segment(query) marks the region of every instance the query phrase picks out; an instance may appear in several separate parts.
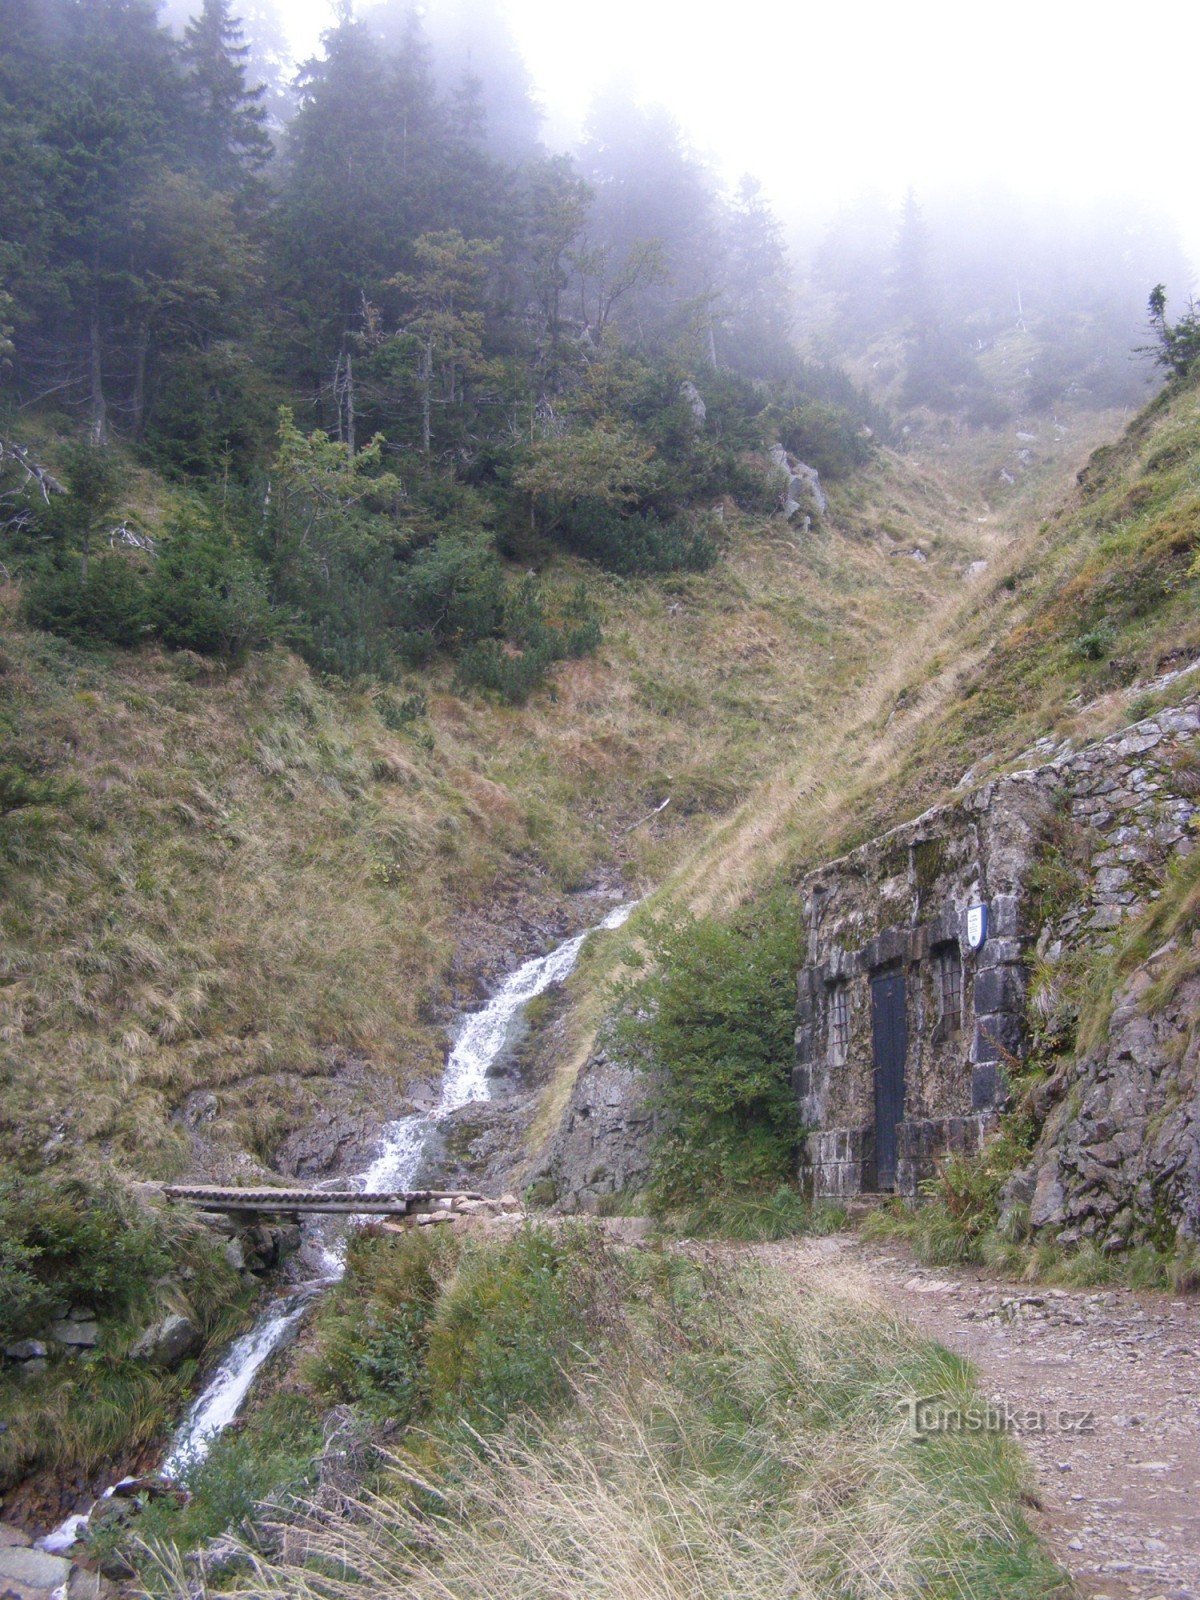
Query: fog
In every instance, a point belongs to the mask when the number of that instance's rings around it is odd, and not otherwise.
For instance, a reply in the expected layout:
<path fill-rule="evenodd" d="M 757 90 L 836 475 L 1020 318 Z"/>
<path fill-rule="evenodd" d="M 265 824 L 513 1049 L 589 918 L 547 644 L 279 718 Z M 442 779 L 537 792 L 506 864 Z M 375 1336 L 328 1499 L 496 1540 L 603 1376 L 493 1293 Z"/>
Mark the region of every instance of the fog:
<path fill-rule="evenodd" d="M 615 80 L 672 112 L 686 137 L 728 181 L 753 171 L 788 228 L 816 224 L 867 189 L 895 202 L 910 185 L 920 193 L 1006 188 L 1025 198 L 1088 207 L 1110 199 L 1161 212 L 1175 223 L 1192 262 L 1200 260 L 1200 194 L 1195 180 L 1193 102 L 1173 64 L 1195 39 L 1195 9 L 1172 0 L 1145 13 L 1062 0 L 977 7 L 934 0 L 803 7 L 772 0 L 746 0 L 736 7 L 684 4 L 679 0 L 612 0 L 594 8 L 557 0 L 503 0 L 503 8 L 545 114 L 544 140 L 567 149 L 578 140 L 594 96 Z M 285 9 L 292 47 L 299 56 L 313 52 L 334 14 L 325 0 L 293 0 Z M 427 0 L 422 9 L 429 32 L 471 31 L 472 0 Z M 487 75 L 486 38 L 474 70 Z"/>

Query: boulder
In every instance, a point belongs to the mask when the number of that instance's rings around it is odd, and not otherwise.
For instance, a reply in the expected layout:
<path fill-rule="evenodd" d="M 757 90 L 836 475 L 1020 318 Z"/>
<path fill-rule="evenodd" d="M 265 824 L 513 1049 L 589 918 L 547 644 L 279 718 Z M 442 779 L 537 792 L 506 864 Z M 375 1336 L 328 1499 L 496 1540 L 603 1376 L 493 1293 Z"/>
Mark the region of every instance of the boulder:
<path fill-rule="evenodd" d="M 823 516 L 827 508 L 827 501 L 820 484 L 817 470 L 797 460 L 780 444 L 774 444 L 769 453 L 771 462 L 778 475 L 786 481 L 783 496 L 782 513 L 789 522 L 799 516 L 803 517 L 806 529 L 816 517 Z"/>
<path fill-rule="evenodd" d="M 0 1594 L 7 1596 L 14 1593 L 20 1600 L 49 1600 L 56 1590 L 62 1590 L 69 1580 L 71 1573 L 71 1563 L 61 1557 L 29 1547 L 9 1546 L 0 1548 Z"/>
<path fill-rule="evenodd" d="M 55 1320 L 48 1327 L 48 1337 L 56 1343 L 76 1348 L 86 1349 L 95 1347 L 99 1339 L 99 1329 L 96 1321 L 76 1319 L 73 1315 L 66 1318 Z"/>
<path fill-rule="evenodd" d="M 24 1362 L 36 1359 L 44 1359 L 48 1354 L 48 1346 L 45 1341 L 38 1339 L 26 1339 L 4 1347 L 4 1356 L 12 1361 Z"/>
<path fill-rule="evenodd" d="M 1065 1191 L 1059 1179 L 1056 1164 L 1050 1163 L 1043 1167 L 1038 1174 L 1030 1209 L 1030 1222 L 1033 1227 L 1054 1226 L 1063 1222 L 1065 1218 Z"/>
<path fill-rule="evenodd" d="M 202 1332 L 188 1316 L 180 1313 L 171 1313 L 144 1331 L 129 1351 L 130 1358 L 144 1361 L 151 1365 L 171 1369 L 198 1351 L 203 1341 Z"/>
<path fill-rule="evenodd" d="M 692 417 L 695 429 L 698 433 L 705 427 L 707 414 L 706 405 L 700 392 L 694 383 L 690 380 L 685 380 L 680 387 L 680 398 L 688 407 Z"/>

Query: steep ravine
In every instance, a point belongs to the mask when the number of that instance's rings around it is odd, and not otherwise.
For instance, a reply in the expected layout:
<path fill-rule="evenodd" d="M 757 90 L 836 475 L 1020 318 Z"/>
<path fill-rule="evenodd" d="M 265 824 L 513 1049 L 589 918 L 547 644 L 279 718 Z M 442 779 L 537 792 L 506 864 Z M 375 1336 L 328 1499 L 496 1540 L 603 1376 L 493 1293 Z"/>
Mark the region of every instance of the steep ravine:
<path fill-rule="evenodd" d="M 490 1100 L 491 1073 L 510 1046 L 520 1014 L 529 1002 L 570 974 L 590 933 L 619 928 L 633 910 L 633 901 L 613 901 L 612 890 L 588 896 L 594 914 L 606 901 L 610 909 L 597 921 L 512 970 L 483 1007 L 464 1013 L 451 1028 L 451 1044 L 435 1100 L 426 1108 L 409 1112 L 385 1124 L 376 1137 L 372 1161 L 349 1180 L 366 1195 L 440 1183 L 442 1147 L 438 1136 L 446 1122 L 460 1109 Z M 343 1272 L 346 1227 L 330 1219 L 315 1218 L 306 1223 L 299 1259 L 307 1276 L 269 1302 L 251 1330 L 232 1344 L 183 1419 L 157 1472 L 171 1482 L 185 1477 L 203 1462 L 216 1439 L 236 1418 L 262 1368 L 292 1337 L 324 1288 L 337 1281 Z M 37 1543 L 44 1552 L 65 1556 L 86 1532 L 91 1506 L 75 1511 Z M 105 1501 L 131 1480 L 122 1479 L 99 1498 Z"/>

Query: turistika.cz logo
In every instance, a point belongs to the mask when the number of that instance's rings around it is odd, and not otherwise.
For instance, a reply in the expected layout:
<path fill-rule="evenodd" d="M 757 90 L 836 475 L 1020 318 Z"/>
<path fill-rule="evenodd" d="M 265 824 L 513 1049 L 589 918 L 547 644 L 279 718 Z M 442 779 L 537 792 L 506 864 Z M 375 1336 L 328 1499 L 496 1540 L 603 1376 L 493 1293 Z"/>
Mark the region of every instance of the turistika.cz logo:
<path fill-rule="evenodd" d="M 1093 1433 L 1096 1428 L 1095 1414 L 1092 1410 L 1064 1408 L 1050 1411 L 1013 1405 L 1007 1401 L 979 1403 L 957 1406 L 938 1398 L 906 1397 L 898 1402 L 897 1409 L 905 1418 L 907 1436 L 916 1439 L 943 1433 L 1003 1433 L 1022 1435 L 1053 1433 L 1076 1434 Z"/>

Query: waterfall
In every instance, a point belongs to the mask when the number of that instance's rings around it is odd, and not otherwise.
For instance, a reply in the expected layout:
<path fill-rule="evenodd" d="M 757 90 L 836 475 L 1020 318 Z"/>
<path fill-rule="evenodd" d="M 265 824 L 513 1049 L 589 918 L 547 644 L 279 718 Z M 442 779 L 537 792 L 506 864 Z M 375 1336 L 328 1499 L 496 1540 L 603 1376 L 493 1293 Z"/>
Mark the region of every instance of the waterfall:
<path fill-rule="evenodd" d="M 516 968 L 486 1005 L 460 1019 L 443 1074 L 438 1102 L 432 1111 L 405 1116 L 383 1126 L 379 1151 L 366 1169 L 349 1181 L 365 1194 L 413 1188 L 430 1135 L 439 1122 L 463 1105 L 490 1100 L 489 1071 L 510 1040 L 513 1025 L 523 1005 L 572 972 L 584 943 L 593 931 L 619 928 L 633 912 L 633 902 L 615 908 L 601 923 Z M 237 1415 L 263 1365 L 295 1332 L 316 1297 L 344 1273 L 344 1237 L 324 1242 L 321 1277 L 274 1299 L 249 1332 L 233 1343 L 176 1432 L 159 1472 L 165 1478 L 185 1477 L 203 1462 L 214 1442 Z M 88 1518 L 76 1513 L 38 1543 L 44 1550 L 58 1552 L 71 1547 Z"/>

